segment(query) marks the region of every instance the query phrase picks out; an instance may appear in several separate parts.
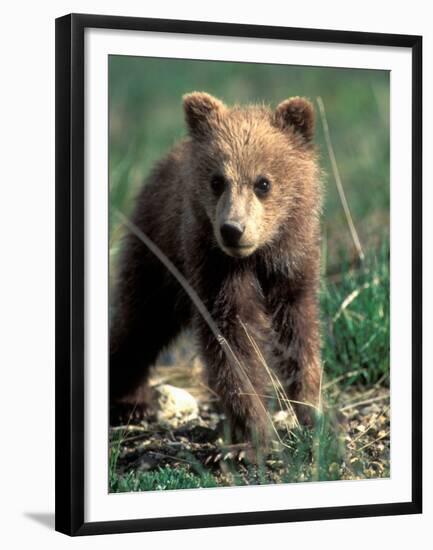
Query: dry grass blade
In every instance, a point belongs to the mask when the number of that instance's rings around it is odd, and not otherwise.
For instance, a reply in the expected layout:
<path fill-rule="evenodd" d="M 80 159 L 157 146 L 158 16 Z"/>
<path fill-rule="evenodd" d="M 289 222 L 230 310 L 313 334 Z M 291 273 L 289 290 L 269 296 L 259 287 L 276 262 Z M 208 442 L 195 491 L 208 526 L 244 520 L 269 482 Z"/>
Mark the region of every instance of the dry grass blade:
<path fill-rule="evenodd" d="M 379 284 L 380 281 L 378 277 L 375 277 L 371 282 L 367 282 L 358 288 L 353 291 L 345 298 L 337 312 L 333 318 L 333 322 L 335 323 L 347 307 L 360 295 L 362 291 Z"/>
<path fill-rule="evenodd" d="M 319 391 L 319 404 L 317 407 L 311 403 L 289 399 L 280 380 L 277 376 L 268 366 L 259 348 L 254 340 L 248 332 L 246 325 L 239 319 L 239 320 L 256 352 L 257 353 L 269 376 L 273 385 L 279 403 L 282 409 L 282 403 L 286 404 L 290 407 L 289 411 L 294 417 L 297 426 L 301 427 L 295 412 L 292 406 L 293 403 L 304 405 L 313 408 L 321 413 L 321 403 L 322 401 L 321 396 L 323 368 L 321 372 Z"/>
<path fill-rule="evenodd" d="M 353 221 L 348 202 L 345 193 L 332 144 L 327 120 L 325 108 L 322 98 L 317 96 L 317 102 L 319 109 L 327 147 L 338 192 L 343 208 L 351 236 L 360 261 L 363 262 L 365 257 L 357 231 Z"/>
<path fill-rule="evenodd" d="M 364 445 L 358 449 L 357 448 L 357 452 L 364 450 L 372 445 L 377 442 L 386 437 L 390 434 L 390 429 L 383 434 L 372 441 Z"/>
<path fill-rule="evenodd" d="M 340 408 L 340 412 L 351 409 L 356 408 L 360 407 L 359 406 L 368 404 L 390 398 L 390 394 L 385 394 L 387 395 L 384 395 L 368 399 L 354 403 L 348 404 Z"/>
<path fill-rule="evenodd" d="M 256 397 L 260 405 L 264 411 L 271 426 L 280 444 L 285 447 L 290 448 L 287 444 L 283 442 L 269 412 L 265 406 L 260 396 L 257 392 L 247 374 L 244 368 L 233 353 L 233 357 L 235 358 L 239 370 L 242 374 L 247 384 L 251 387 L 252 391 L 251 395 Z M 259 348 L 255 344 L 250 336 L 250 341 L 255 348 L 258 354 L 259 358 L 264 356 L 261 355 Z M 266 366 L 268 374 L 270 373 L 272 375 L 266 364 L 263 358 L 263 362 Z M 299 424 L 295 414 L 293 410 L 294 417 Z M 273 382 L 272 377 L 271 381 Z"/>
<path fill-rule="evenodd" d="M 319 391 L 319 405 L 318 407 L 310 403 L 289 399 L 280 381 L 274 372 L 270 369 L 257 344 L 250 334 L 246 326 L 238 316 L 238 319 L 250 342 L 256 352 L 270 379 L 279 405 L 282 410 L 286 409 L 289 414 L 295 420 L 295 425 L 299 428 L 300 424 L 294 409 L 293 408 L 293 403 L 311 407 L 318 411 L 320 414 L 322 411 L 322 381 L 323 369 L 321 369 L 321 375 Z M 276 428 L 268 413 L 268 417 L 280 443 L 289 449 L 290 447 L 282 441 Z M 287 428 L 288 436 L 292 432 Z"/>
<path fill-rule="evenodd" d="M 262 354 L 260 349 L 257 344 L 249 333 L 246 326 L 238 316 L 238 319 L 248 339 L 256 353 L 261 363 L 264 367 L 270 379 L 276 395 L 280 408 L 284 410 L 283 404 L 284 402 L 287 406 L 289 414 L 294 418 L 295 424 L 299 427 L 300 425 L 295 412 L 291 403 L 281 383 L 276 375 L 271 370 L 268 366 L 266 361 Z M 276 428 L 273 429 L 277 432 Z"/>
<path fill-rule="evenodd" d="M 325 384 L 323 385 L 323 389 L 328 389 L 336 385 L 341 381 L 348 378 L 355 376 L 364 371 L 362 370 L 364 369 L 355 369 L 357 370 L 350 371 L 331 380 Z"/>
<path fill-rule="evenodd" d="M 219 340 L 225 341 L 206 307 L 195 291 L 182 274 L 163 252 L 159 248 L 150 238 L 146 235 L 119 210 L 115 208 L 114 210 L 117 216 L 121 219 L 123 223 L 161 262 L 172 274 L 182 286 L 202 316 L 217 339 Z"/>

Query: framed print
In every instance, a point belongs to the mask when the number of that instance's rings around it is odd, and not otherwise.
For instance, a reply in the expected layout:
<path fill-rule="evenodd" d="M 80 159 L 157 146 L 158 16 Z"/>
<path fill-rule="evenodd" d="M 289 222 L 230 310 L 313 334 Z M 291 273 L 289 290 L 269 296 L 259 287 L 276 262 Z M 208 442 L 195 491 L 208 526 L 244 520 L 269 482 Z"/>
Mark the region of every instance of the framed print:
<path fill-rule="evenodd" d="M 422 513 L 421 403 L 421 73 L 422 37 L 414 36 L 73 14 L 56 20 L 56 529 L 68 535 L 77 535 Z"/>

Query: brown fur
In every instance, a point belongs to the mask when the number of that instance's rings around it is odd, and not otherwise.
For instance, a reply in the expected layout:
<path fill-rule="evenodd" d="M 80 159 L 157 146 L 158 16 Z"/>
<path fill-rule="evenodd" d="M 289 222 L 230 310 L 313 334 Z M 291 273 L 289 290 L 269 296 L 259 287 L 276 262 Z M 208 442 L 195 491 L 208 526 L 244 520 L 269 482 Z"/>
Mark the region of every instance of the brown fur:
<path fill-rule="evenodd" d="M 312 141 L 314 130 L 313 106 L 304 98 L 292 98 L 281 103 L 274 112 L 263 106 L 228 107 L 208 94 L 193 93 L 184 97 L 185 114 L 190 137 L 181 142 L 157 165 L 138 197 L 132 222 L 147 235 L 184 275 L 206 306 L 219 330 L 243 365 L 257 393 L 266 394 L 267 375 L 243 328 L 242 322 L 283 383 L 290 399 L 317 405 L 319 397 L 320 363 L 317 291 L 319 272 L 319 220 L 321 196 L 317 158 Z M 175 278 L 135 235 L 128 234 L 124 245 L 115 300 L 116 311 L 111 330 L 110 390 L 111 404 L 133 407 L 139 412 L 147 403 L 146 376 L 157 356 L 185 327 L 192 326 L 195 330 L 211 388 L 218 394 L 231 422 L 233 431 L 242 437 L 254 434 L 264 440 L 268 427 L 265 413 L 231 357 L 226 354 Z M 240 221 L 245 229 L 240 241 L 246 248 L 226 248 L 219 229 L 227 219 Z M 312 421 L 312 407 L 295 405 L 298 416 L 305 424 Z M 265 177 L 271 186 L 266 196 L 258 196 L 255 187 L 258 177 Z M 223 192 L 215 193 L 209 184 L 216 175 L 224 181 Z"/>

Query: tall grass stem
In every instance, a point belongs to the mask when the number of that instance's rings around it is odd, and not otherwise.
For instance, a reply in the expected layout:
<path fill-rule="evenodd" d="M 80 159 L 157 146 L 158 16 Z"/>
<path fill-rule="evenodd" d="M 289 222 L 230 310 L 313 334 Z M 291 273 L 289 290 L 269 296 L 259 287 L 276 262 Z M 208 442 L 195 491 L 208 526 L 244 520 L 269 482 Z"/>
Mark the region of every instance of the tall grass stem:
<path fill-rule="evenodd" d="M 318 95 L 317 101 L 326 143 L 336 185 L 339 196 L 344 212 L 352 239 L 360 261 L 363 262 L 365 257 L 358 233 L 354 224 L 349 205 L 346 196 L 340 175 L 332 143 L 327 120 L 325 108 L 322 98 Z"/>

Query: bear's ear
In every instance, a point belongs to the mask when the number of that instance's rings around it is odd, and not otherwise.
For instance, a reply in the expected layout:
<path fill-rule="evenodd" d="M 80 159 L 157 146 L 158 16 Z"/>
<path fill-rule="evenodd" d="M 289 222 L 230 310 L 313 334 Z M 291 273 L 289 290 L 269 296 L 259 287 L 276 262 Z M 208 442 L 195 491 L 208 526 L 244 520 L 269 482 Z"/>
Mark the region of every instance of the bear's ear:
<path fill-rule="evenodd" d="M 292 129 L 303 137 L 306 142 L 311 142 L 314 136 L 315 122 L 314 108 L 312 103 L 305 98 L 297 97 L 293 97 L 282 102 L 278 105 L 274 114 L 274 121 L 276 126 L 283 130 Z"/>
<path fill-rule="evenodd" d="M 195 137 L 202 137 L 208 134 L 211 130 L 213 125 L 216 125 L 221 119 L 221 117 L 226 109 L 225 105 L 221 101 L 210 95 L 204 92 L 193 92 L 183 96 L 183 103 L 186 122 L 191 135 Z"/>

